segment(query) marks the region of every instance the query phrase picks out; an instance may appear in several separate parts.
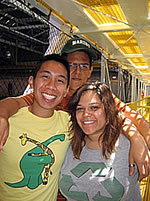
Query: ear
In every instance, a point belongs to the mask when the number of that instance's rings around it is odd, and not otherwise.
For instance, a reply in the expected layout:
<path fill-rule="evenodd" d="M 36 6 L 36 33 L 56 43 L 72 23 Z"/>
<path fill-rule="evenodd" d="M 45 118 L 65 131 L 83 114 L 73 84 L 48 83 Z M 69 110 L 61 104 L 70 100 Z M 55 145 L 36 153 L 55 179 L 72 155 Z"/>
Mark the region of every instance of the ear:
<path fill-rule="evenodd" d="M 31 90 L 33 87 L 33 80 L 34 82 L 33 76 L 30 76 L 28 80 L 28 82 L 30 86 Z"/>
<path fill-rule="evenodd" d="M 90 78 L 93 71 L 93 66 L 91 66 L 89 73 L 88 79 L 89 78 Z"/>
<path fill-rule="evenodd" d="M 64 92 L 64 97 L 66 97 L 69 91 L 69 85 L 68 88 L 67 87 L 65 94 Z"/>

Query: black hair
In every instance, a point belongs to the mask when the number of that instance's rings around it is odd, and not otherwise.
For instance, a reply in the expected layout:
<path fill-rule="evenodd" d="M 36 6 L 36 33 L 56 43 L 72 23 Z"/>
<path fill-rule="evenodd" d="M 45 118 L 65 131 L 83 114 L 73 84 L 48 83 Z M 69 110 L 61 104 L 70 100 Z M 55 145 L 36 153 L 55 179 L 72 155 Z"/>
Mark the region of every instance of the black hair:
<path fill-rule="evenodd" d="M 67 72 L 67 76 L 68 80 L 67 82 L 67 86 L 69 86 L 70 76 L 70 69 L 67 61 L 65 57 L 64 59 L 64 57 L 59 55 L 60 54 L 53 54 L 49 55 L 43 56 L 44 57 L 40 60 L 35 68 L 32 73 L 33 78 L 35 79 L 37 74 L 41 67 L 44 62 L 48 61 L 52 61 L 52 60 L 60 63 L 63 64 Z"/>

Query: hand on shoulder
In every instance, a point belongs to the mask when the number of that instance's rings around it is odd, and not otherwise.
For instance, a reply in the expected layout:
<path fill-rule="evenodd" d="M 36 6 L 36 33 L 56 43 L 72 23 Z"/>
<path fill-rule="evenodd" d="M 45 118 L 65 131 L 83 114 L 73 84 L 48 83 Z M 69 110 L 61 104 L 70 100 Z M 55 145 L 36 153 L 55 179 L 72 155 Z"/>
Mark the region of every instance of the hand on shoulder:
<path fill-rule="evenodd" d="M 5 118 L 0 116 L 0 150 L 2 150 L 4 144 L 5 144 L 8 137 L 9 131 L 9 124 L 8 119 Z"/>

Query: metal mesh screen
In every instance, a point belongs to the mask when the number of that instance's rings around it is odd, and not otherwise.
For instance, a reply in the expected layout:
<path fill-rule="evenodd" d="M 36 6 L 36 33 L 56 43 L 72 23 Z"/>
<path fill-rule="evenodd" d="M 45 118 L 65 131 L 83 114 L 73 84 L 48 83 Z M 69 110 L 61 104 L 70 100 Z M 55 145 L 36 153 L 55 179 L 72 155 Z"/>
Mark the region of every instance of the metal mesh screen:
<path fill-rule="evenodd" d="M 15 0 L 2 0 L 0 3 L 0 99 L 10 96 L 17 96 L 22 95 L 24 91 L 28 84 L 28 78 L 35 66 L 38 60 L 45 54 L 60 53 L 62 48 L 70 36 L 65 33 L 53 24 L 51 22 L 46 15 L 41 14 L 39 10 L 32 8 L 23 1 Z"/>

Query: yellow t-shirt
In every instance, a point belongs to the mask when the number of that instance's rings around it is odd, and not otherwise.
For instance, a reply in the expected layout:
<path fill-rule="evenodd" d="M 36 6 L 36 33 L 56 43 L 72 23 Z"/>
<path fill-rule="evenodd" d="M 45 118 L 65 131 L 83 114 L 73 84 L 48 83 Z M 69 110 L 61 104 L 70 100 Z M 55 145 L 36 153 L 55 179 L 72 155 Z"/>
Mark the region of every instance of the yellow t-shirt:
<path fill-rule="evenodd" d="M 66 112 L 60 111 L 55 111 L 53 116 L 50 118 L 40 118 L 34 115 L 28 111 L 28 106 L 19 110 L 17 114 L 13 115 L 9 120 L 10 124 L 10 128 L 9 137 L 3 149 L 0 153 L 0 201 L 55 201 L 57 198 L 58 186 L 58 182 L 60 170 L 70 141 L 70 137 L 68 134 L 69 120 L 69 116 Z"/>

